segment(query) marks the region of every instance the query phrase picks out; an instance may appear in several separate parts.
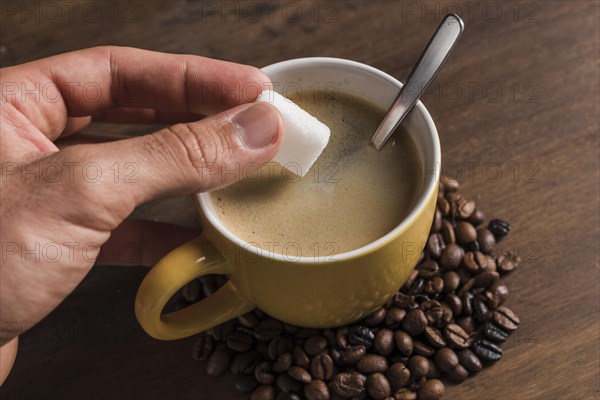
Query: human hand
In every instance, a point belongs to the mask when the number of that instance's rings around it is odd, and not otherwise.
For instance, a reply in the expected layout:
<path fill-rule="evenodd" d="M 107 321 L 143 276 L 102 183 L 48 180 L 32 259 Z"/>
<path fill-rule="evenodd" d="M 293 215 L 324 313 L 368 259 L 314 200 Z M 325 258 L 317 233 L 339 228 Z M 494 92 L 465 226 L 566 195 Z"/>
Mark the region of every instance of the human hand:
<path fill-rule="evenodd" d="M 65 54 L 1 70 L 2 98 L 0 117 L 1 161 L 0 204 L 2 259 L 0 274 L 0 320 L 2 332 L 0 344 L 6 343 L 39 321 L 58 305 L 79 283 L 98 259 L 98 250 L 101 245 L 100 260 L 106 263 L 151 265 L 172 248 L 196 234 L 192 231 L 162 226 L 155 230 L 146 222 L 123 222 L 137 205 L 156 198 L 211 190 L 234 182 L 244 176 L 229 171 L 244 171 L 247 164 L 267 162 L 274 157 L 282 141 L 283 129 L 280 114 L 268 103 L 250 104 L 263 89 L 271 87 L 267 77 L 256 68 L 193 56 L 164 54 L 129 48 L 100 47 Z M 105 143 L 72 145 L 59 149 L 54 142 L 74 133 L 93 121 L 132 123 L 179 123 L 154 134 Z M 107 257 L 122 239 L 135 244 L 136 253 Z M 213 115 L 199 121 L 201 115 Z"/>

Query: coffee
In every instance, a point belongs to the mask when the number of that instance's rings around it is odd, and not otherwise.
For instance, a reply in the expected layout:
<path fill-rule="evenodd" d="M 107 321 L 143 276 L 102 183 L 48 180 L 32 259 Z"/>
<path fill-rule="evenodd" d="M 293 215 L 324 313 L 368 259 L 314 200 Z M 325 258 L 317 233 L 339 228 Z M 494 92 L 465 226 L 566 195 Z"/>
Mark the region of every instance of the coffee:
<path fill-rule="evenodd" d="M 349 93 L 308 90 L 292 100 L 331 128 L 330 142 L 311 170 L 302 178 L 274 163 L 268 163 L 261 168 L 247 171 L 247 178 L 227 188 L 211 193 L 211 200 L 215 213 L 226 227 L 238 237 L 263 249 L 290 256 L 327 256 L 359 248 L 387 234 L 407 216 L 415 204 L 421 190 L 422 174 L 418 151 L 410 136 L 401 129 L 380 152 L 370 144 L 370 138 L 382 120 L 385 110 L 368 100 Z"/>

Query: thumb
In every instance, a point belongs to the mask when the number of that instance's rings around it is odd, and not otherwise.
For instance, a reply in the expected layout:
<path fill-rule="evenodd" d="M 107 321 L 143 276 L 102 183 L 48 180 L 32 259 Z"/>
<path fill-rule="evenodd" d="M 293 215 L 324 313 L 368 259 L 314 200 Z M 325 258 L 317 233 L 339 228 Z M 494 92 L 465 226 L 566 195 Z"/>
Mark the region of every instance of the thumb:
<path fill-rule="evenodd" d="M 215 116 L 196 122 L 175 125 L 148 136 L 138 138 L 129 143 L 111 144 L 122 149 L 122 157 L 126 158 L 128 154 L 135 154 L 139 161 L 140 181 L 139 191 L 143 201 L 158 197 L 208 191 L 231 184 L 243 178 L 249 172 L 254 173 L 257 167 L 274 158 L 282 142 L 284 133 L 282 118 L 278 110 L 269 104 L 261 103 L 253 103 L 239 106 Z"/>
<path fill-rule="evenodd" d="M 268 103 L 253 103 L 239 106 L 211 117 L 195 122 L 178 124 L 148 135 L 112 142 L 87 145 L 75 145 L 61 151 L 62 157 L 79 159 L 81 163 L 92 160 L 112 171 L 115 165 L 123 171 L 119 179 L 112 179 L 114 174 L 109 174 L 94 188 L 102 190 L 105 199 L 108 192 L 111 198 L 131 201 L 136 205 L 158 197 L 187 194 L 213 190 L 233 183 L 249 173 L 255 173 L 260 164 L 271 160 L 276 154 L 282 142 L 284 133 L 282 118 L 278 110 Z"/>

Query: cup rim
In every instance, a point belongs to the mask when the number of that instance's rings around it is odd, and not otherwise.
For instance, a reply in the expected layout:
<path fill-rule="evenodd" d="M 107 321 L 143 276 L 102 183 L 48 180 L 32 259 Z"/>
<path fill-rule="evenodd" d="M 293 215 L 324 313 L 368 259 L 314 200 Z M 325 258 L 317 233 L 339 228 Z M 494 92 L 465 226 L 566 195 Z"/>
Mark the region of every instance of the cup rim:
<path fill-rule="evenodd" d="M 309 257 L 305 256 L 289 259 L 283 254 L 268 251 L 260 248 L 238 237 L 228 230 L 212 211 L 209 198 L 210 192 L 196 193 L 194 198 L 203 215 L 214 228 L 229 241 L 233 243 L 243 245 L 243 249 L 259 256 L 264 256 L 267 251 L 269 259 L 280 261 L 307 264 L 318 264 L 324 261 L 337 263 L 353 259 L 370 253 L 383 246 L 395 237 L 401 234 L 420 214 L 437 188 L 437 178 L 441 164 L 441 151 L 438 132 L 434 122 L 428 111 L 421 101 L 418 101 L 411 112 L 419 112 L 424 119 L 427 129 L 433 140 L 433 151 L 434 173 L 430 174 L 425 173 L 425 182 L 420 197 L 407 216 L 389 232 L 375 240 L 359 248 L 330 256 Z M 282 61 L 267 66 L 261 69 L 267 76 L 273 71 L 283 68 L 298 67 L 309 63 L 312 67 L 320 65 L 332 65 L 350 67 L 363 70 L 384 79 L 399 89 L 404 85 L 399 80 L 384 72 L 366 64 L 350 60 L 331 57 L 305 57 Z"/>

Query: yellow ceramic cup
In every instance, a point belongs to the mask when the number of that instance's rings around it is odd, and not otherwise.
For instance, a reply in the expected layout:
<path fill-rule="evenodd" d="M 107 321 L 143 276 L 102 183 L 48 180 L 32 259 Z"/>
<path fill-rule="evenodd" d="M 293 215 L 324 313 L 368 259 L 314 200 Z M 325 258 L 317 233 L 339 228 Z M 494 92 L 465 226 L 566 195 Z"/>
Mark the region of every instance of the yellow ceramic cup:
<path fill-rule="evenodd" d="M 333 256 L 291 257 L 260 249 L 236 237 L 216 218 L 208 193 L 196 194 L 195 199 L 204 231 L 202 236 L 176 249 L 165 257 L 147 274 L 138 291 L 135 306 L 136 316 L 146 332 L 155 338 L 169 340 L 190 336 L 232 319 L 257 307 L 274 317 L 288 323 L 305 327 L 325 328 L 346 324 L 362 318 L 385 303 L 403 284 L 413 269 L 423 248 L 431 226 L 437 198 L 437 181 L 441 161 L 439 140 L 436 128 L 426 108 L 419 102 L 404 123 L 419 152 L 424 169 L 422 188 L 415 206 L 405 220 L 384 236 L 361 248 Z M 386 108 L 392 103 L 401 86 L 400 82 L 385 73 L 366 65 L 348 60 L 329 58 L 304 58 L 277 63 L 262 69 L 271 78 L 275 90 L 289 96 L 302 89 L 321 88 L 359 94 Z M 161 312 L 169 299 L 188 282 L 207 274 L 224 274 L 230 279 L 223 287 L 207 298 L 182 310 L 167 314 Z"/>

